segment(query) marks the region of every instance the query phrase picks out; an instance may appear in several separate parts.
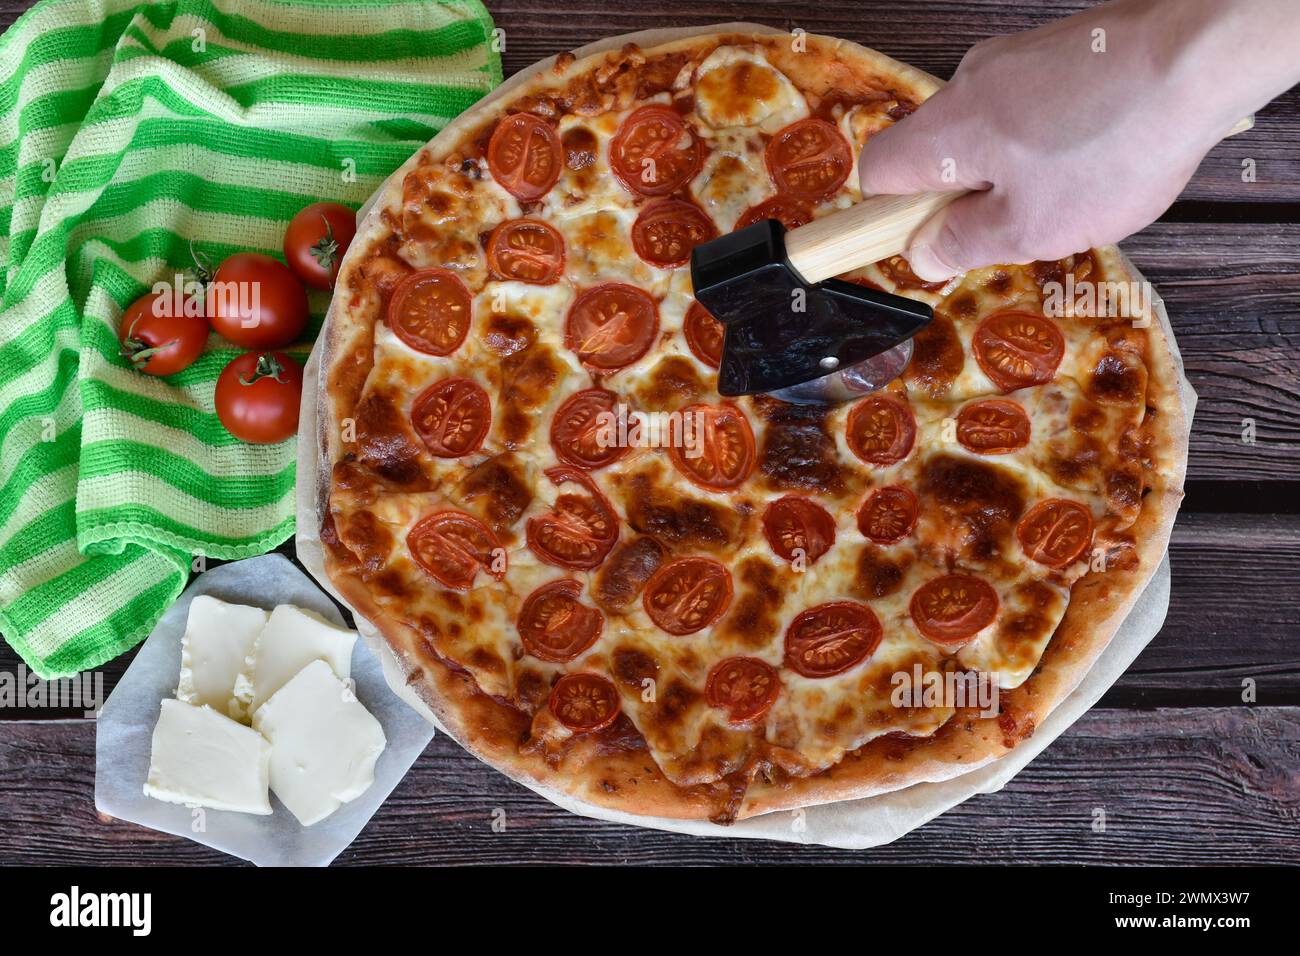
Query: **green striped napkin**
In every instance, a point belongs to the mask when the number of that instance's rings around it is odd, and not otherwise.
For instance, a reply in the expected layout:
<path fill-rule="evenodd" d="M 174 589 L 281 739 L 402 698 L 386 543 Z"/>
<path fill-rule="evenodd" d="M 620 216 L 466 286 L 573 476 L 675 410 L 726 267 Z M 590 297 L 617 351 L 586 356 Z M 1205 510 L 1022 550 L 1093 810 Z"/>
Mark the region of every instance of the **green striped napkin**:
<path fill-rule="evenodd" d="M 0 261 L 0 630 L 36 673 L 48 678 L 70 675 L 116 656 L 146 636 L 202 558 L 240 558 L 269 550 L 293 533 L 295 443 L 253 448 L 226 434 L 212 408 L 215 379 L 237 351 L 215 336 L 196 365 L 165 380 L 136 374 L 118 354 L 117 325 L 122 309 L 152 285 L 190 267 L 190 239 L 214 262 L 240 249 L 280 255 L 284 225 L 300 207 L 321 198 L 357 206 L 420 145 L 502 79 L 491 19 L 479 0 L 182 0 L 150 4 L 123 0 L 44 0 L 0 37 Z M 313 335 L 329 300 L 313 294 Z"/>

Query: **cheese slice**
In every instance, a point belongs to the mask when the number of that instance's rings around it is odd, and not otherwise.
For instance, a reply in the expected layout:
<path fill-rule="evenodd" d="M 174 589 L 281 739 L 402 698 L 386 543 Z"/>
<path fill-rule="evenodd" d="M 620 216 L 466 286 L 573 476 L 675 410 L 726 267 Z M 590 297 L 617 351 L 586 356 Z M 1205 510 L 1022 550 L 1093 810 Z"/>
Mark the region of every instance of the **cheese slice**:
<path fill-rule="evenodd" d="M 316 660 L 307 665 L 253 713 L 253 727 L 271 743 L 270 787 L 304 827 L 315 824 L 366 791 L 373 782 L 375 763 L 387 744 L 382 727 L 324 661 Z"/>
<path fill-rule="evenodd" d="M 272 749 L 261 734 L 240 724 L 209 706 L 194 706 L 181 700 L 163 700 L 161 713 L 153 733 L 149 772 L 144 788 L 145 795 L 165 802 L 263 815 L 272 813 L 268 798 L 269 770 Z"/>
<path fill-rule="evenodd" d="M 196 706 L 207 705 L 237 720 L 246 721 L 243 703 L 233 696 L 235 683 L 268 618 L 267 612 L 260 608 L 228 603 L 207 595 L 199 595 L 191 602 L 182 643 L 181 668 L 176 696 L 180 700 Z"/>
<path fill-rule="evenodd" d="M 314 613 L 289 605 L 280 605 L 273 610 L 236 682 L 235 695 L 251 714 L 308 664 L 316 660 L 324 660 L 338 677 L 349 678 L 352 649 L 357 636 L 355 631 L 335 626 Z"/>

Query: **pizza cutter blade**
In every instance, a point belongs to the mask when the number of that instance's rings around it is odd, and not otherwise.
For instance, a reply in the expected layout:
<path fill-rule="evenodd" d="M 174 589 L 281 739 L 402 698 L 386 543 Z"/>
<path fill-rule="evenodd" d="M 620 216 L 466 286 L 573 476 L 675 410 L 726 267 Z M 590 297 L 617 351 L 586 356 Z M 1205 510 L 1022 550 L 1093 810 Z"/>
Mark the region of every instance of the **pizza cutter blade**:
<path fill-rule="evenodd" d="M 787 232 L 778 220 L 766 220 L 698 246 L 692 253 L 691 267 L 695 298 L 724 325 L 724 341 L 718 377 L 719 394 L 730 396 L 764 393 L 799 405 L 851 401 L 896 380 L 911 359 L 912 337 L 934 318 L 930 306 L 914 300 L 830 277 L 901 252 L 917 226 L 959 193 L 930 193 L 904 197 L 880 196 Z"/>

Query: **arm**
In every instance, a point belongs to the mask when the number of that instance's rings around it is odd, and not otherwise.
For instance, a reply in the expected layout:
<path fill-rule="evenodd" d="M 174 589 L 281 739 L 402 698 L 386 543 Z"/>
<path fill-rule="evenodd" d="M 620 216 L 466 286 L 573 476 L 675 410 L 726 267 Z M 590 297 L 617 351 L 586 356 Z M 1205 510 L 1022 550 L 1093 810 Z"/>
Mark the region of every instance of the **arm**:
<path fill-rule="evenodd" d="M 1293 0 L 1118 0 L 1026 33 L 982 41 L 968 52 L 950 83 L 910 117 L 866 142 L 859 162 L 863 193 L 901 194 L 929 190 L 979 190 L 950 204 L 920 227 L 907 253 L 914 272 L 931 281 L 984 265 L 1057 258 L 1119 240 L 1153 222 L 1180 194 L 1203 157 L 1241 119 L 1300 81 L 1300 4 Z"/>

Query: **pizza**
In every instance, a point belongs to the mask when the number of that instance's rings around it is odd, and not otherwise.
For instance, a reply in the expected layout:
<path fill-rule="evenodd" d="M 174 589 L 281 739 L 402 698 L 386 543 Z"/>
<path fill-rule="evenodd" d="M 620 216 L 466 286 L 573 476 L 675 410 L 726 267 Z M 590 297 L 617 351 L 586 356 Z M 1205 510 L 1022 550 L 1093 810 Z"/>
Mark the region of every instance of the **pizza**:
<path fill-rule="evenodd" d="M 942 285 L 920 281 L 899 256 L 843 277 L 928 302 L 936 311 L 901 378 L 851 405 L 801 407 L 761 395 L 727 400 L 715 391 L 722 327 L 692 297 L 688 261 L 694 245 L 766 217 L 793 227 L 860 200 L 855 160 L 866 139 L 909 114 L 940 86 L 935 79 L 863 47 L 830 38 L 731 28 L 636 42 L 546 62 L 452 123 L 384 185 L 343 264 L 324 338 L 320 422 L 324 464 L 320 510 L 328 573 L 341 594 L 384 635 L 411 684 L 457 741 L 528 785 L 634 814 L 727 821 L 776 810 L 869 795 L 964 773 L 1015 749 L 1080 680 L 1159 563 L 1182 491 L 1186 424 L 1173 345 L 1147 307 L 1135 316 L 1072 317 L 1050 314 L 1048 289 L 1136 279 L 1116 248 L 1092 249 L 1061 261 L 984 268 Z M 898 698 L 901 680 L 969 675 L 997 694 L 995 707 L 943 693 Z"/>

